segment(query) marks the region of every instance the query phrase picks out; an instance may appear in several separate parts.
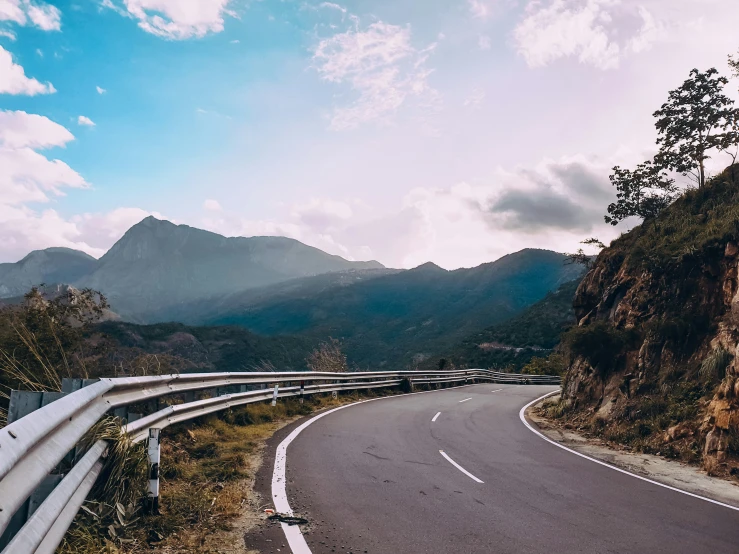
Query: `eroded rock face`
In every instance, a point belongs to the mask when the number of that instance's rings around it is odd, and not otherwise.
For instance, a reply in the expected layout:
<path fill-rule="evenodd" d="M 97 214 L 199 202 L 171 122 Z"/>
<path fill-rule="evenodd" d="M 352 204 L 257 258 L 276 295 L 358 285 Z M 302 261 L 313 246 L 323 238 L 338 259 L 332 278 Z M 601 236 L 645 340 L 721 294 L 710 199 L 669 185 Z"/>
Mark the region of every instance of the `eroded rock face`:
<path fill-rule="evenodd" d="M 630 401 L 642 395 L 668 391 L 678 383 L 699 380 L 701 363 L 712 352 L 725 351 L 731 360 L 721 371 L 725 375 L 715 389 L 713 397 L 691 423 L 670 426 L 662 435 L 665 442 L 696 436 L 701 444 L 706 467 L 711 468 L 726 461 L 731 436 L 739 436 L 739 286 L 739 244 L 728 242 L 671 267 L 669 271 L 624 262 L 625 256 L 612 248 L 603 251 L 577 290 L 574 305 L 579 327 L 607 324 L 613 331 L 634 330 L 635 341 L 614 354 L 607 370 L 591 363 L 586 356 L 570 347 L 568 353 L 569 370 L 564 382 L 562 396 L 581 409 L 591 409 L 592 416 L 608 422 L 617 421 Z"/>

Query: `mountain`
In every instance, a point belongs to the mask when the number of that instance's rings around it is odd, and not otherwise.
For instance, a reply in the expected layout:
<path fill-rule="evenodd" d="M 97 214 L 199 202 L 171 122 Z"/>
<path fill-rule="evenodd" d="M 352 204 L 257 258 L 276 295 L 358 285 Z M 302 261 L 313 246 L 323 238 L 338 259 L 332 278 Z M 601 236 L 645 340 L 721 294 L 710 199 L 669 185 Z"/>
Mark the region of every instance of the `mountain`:
<path fill-rule="evenodd" d="M 106 294 L 114 310 L 123 317 L 148 322 L 161 321 L 166 318 L 166 311 L 177 305 L 269 285 L 295 278 L 351 269 L 378 269 L 384 267 L 377 262 L 352 262 L 288 238 L 274 237 L 229 238 L 210 232 L 149 217 L 128 230 L 99 261 L 95 271 L 81 279 L 80 283 Z"/>
<path fill-rule="evenodd" d="M 455 344 L 466 336 L 513 316 L 565 282 L 577 278 L 582 272 L 581 267 L 565 264 L 565 256 L 551 251 L 527 249 L 474 268 L 448 271 L 429 263 L 410 270 L 360 280 L 348 286 L 332 287 L 312 295 L 272 297 L 225 311 L 209 320 L 208 324 L 244 326 L 254 332 L 268 335 L 287 334 L 322 339 L 330 337 L 341 339 L 350 362 L 362 368 L 396 367 L 418 362 Z"/>
<path fill-rule="evenodd" d="M 468 336 L 459 343 L 424 362 L 423 367 L 430 369 L 438 366 L 439 360 L 443 358 L 457 366 L 466 367 L 488 368 L 493 367 L 519 370 L 535 356 L 543 357 L 550 353 L 559 342 L 563 332 L 575 323 L 575 315 L 572 304 L 574 296 L 580 280 L 576 279 L 565 283 L 542 299 L 505 321 Z"/>
<path fill-rule="evenodd" d="M 0 298 L 8 298 L 22 296 L 32 287 L 42 283 L 51 284 L 66 284 L 74 282 L 93 271 L 98 263 L 96 259 L 83 252 L 71 249 L 58 247 L 33 251 L 16 263 L 0 263 Z"/>
<path fill-rule="evenodd" d="M 641 224 L 612 242 L 599 256 L 577 290 L 573 305 L 579 324 L 563 334 L 562 347 L 568 368 L 563 384 L 562 401 L 551 413 L 569 420 L 572 425 L 642 451 L 657 452 L 701 464 L 715 474 L 733 474 L 739 466 L 739 284 L 739 164 L 710 180 L 703 188 L 689 190 L 653 220 Z"/>

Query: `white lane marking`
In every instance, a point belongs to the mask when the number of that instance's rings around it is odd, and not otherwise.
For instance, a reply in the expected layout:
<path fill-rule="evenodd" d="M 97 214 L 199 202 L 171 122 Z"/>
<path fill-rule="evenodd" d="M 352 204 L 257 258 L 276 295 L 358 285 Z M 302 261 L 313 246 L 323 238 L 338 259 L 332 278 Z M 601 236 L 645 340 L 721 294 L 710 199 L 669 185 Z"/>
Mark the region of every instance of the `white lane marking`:
<path fill-rule="evenodd" d="M 491 391 L 493 393 L 498 392 L 504 390 L 502 389 L 498 389 Z"/>
<path fill-rule="evenodd" d="M 438 419 L 437 418 L 441 415 L 441 412 L 437 412 L 435 416 L 433 417 L 431 421 L 434 422 Z"/>
<path fill-rule="evenodd" d="M 525 413 L 527 408 L 548 397 L 561 391 L 554 391 L 538 398 L 530 402 L 522 408 L 519 413 L 519 417 L 526 427 L 541 438 L 554 445 L 580 457 L 610 469 L 646 482 L 701 500 L 727 508 L 735 511 L 739 511 L 739 507 L 728 504 L 683 490 L 633 473 L 578 452 L 550 439 L 537 430 L 525 419 Z"/>
<path fill-rule="evenodd" d="M 472 397 L 470 397 L 459 401 L 459 403 L 462 403 L 472 399 Z"/>
<path fill-rule="evenodd" d="M 448 461 L 459 470 L 466 475 L 475 481 L 481 484 L 484 484 L 484 482 L 466 470 L 456 462 L 447 455 L 443 450 L 439 450 L 440 454 Z"/>
<path fill-rule="evenodd" d="M 308 426 L 322 417 L 339 410 L 367 402 L 397 398 L 397 396 L 389 396 L 385 397 L 369 399 L 360 401 L 335 408 L 314 417 L 305 422 L 291 432 L 278 446 L 276 451 L 272 482 L 272 493 L 275 510 L 280 513 L 292 515 L 293 513 L 288 501 L 286 491 L 286 474 L 287 448 L 294 439 Z M 299 526 L 291 526 L 284 523 L 280 523 L 289 546 L 294 554 L 312 554 Z M 406 396 L 437 392 L 476 385 L 462 385 L 457 387 L 450 387 L 446 389 L 423 391 L 401 395 Z"/>

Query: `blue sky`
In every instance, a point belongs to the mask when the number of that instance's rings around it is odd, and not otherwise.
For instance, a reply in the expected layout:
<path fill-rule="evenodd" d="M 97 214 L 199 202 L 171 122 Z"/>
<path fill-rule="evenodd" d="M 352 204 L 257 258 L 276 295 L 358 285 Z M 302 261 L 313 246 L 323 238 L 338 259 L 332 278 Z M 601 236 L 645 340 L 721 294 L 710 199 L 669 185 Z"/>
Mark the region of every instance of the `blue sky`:
<path fill-rule="evenodd" d="M 734 0 L 388 0 L 342 2 L 205 0 L 76 0 L 61 2 L 0 0 L 0 261 L 15 261 L 36 247 L 69 246 L 100 256 L 133 224 L 149 214 L 230 235 L 283 234 L 352 259 L 374 258 L 390 266 L 409 267 L 430 260 L 449 268 L 475 265 L 527 246 L 572 251 L 581 239 L 595 234 L 607 241 L 619 232 L 602 224 L 602 213 L 613 195 L 607 180 L 610 166 L 640 163 L 655 144 L 651 114 L 692 69 L 715 66 L 727 75 L 726 55 L 738 50 L 739 9 Z"/>

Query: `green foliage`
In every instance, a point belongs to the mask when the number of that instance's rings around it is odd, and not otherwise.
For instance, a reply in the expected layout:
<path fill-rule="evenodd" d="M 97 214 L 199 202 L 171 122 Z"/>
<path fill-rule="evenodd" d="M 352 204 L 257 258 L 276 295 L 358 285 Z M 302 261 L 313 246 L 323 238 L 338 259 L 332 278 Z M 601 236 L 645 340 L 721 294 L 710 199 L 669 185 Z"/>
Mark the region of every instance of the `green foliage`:
<path fill-rule="evenodd" d="M 92 368 L 88 367 L 84 334 L 108 307 L 106 297 L 87 288 L 81 291 L 70 289 L 60 294 L 50 294 L 34 286 L 24 297 L 20 304 L 0 307 L 0 411 L 5 418 L 10 389 L 42 391 L 61 391 L 61 380 L 65 377 L 88 377 Z"/>
<path fill-rule="evenodd" d="M 563 376 L 567 369 L 566 361 L 562 355 L 557 353 L 551 353 L 547 358 L 538 357 L 534 357 L 521 369 L 521 373 L 533 375 L 556 375 Z"/>
<path fill-rule="evenodd" d="M 475 268 L 447 271 L 429 264 L 407 271 L 364 280 L 345 286 L 331 287 L 316 294 L 285 296 L 232 312 L 211 322 L 243 326 L 254 332 L 266 335 L 295 335 L 307 338 L 315 343 L 333 337 L 340 339 L 350 367 L 379 370 L 385 367 L 407 367 L 419 353 L 426 356 L 446 351 L 467 337 L 491 325 L 505 321 L 541 299 L 562 282 L 577 278 L 582 274 L 582 268 L 565 265 L 562 254 L 540 250 L 525 250 Z"/>
<path fill-rule="evenodd" d="M 597 321 L 588 325 L 571 327 L 562 337 L 562 345 L 571 355 L 584 357 L 592 366 L 604 374 L 609 373 L 628 348 L 633 347 L 638 339 L 638 333 L 632 329 L 619 329 L 605 321 Z"/>
<path fill-rule="evenodd" d="M 508 320 L 471 335 L 456 345 L 443 351 L 444 360 L 457 366 L 487 368 L 493 367 L 518 371 L 535 356 L 547 355 L 559 342 L 561 333 L 576 321 L 571 303 L 580 280 L 575 280 L 563 284 L 554 292 L 549 293 L 540 301 Z M 422 364 L 423 369 L 433 369 L 438 362 L 434 357 Z"/>
<path fill-rule="evenodd" d="M 611 243 L 611 247 L 601 254 L 603 263 L 613 268 L 618 268 L 625 264 L 635 270 L 645 270 L 658 277 L 669 274 L 674 282 L 678 276 L 675 271 L 688 273 L 701 266 L 705 260 L 723 251 L 727 242 L 737 240 L 739 236 L 739 165 L 734 165 L 708 181 L 705 187 L 687 191 L 649 225 L 638 226 Z"/>
<path fill-rule="evenodd" d="M 657 118 L 656 127 L 660 137 L 656 140 L 660 150 L 655 160 L 659 167 L 675 171 L 684 175 L 691 175 L 701 188 L 706 183 L 705 161 L 710 158 L 710 152 L 714 150 L 723 151 L 739 142 L 739 111 L 734 107 L 734 101 L 722 93 L 723 88 L 728 82 L 714 67 L 704 72 L 694 69 L 690 72 L 690 77 L 677 89 L 670 91 L 668 100 L 653 116 Z"/>
<path fill-rule="evenodd" d="M 677 190 L 673 179 L 669 178 L 662 168 L 649 161 L 640 164 L 633 171 L 616 166 L 609 178 L 617 191 L 617 202 L 610 204 L 607 209 L 609 215 L 605 216 L 605 222 L 615 226 L 626 218 L 636 216 L 646 221 L 655 218 L 668 206 L 675 200 Z"/>

